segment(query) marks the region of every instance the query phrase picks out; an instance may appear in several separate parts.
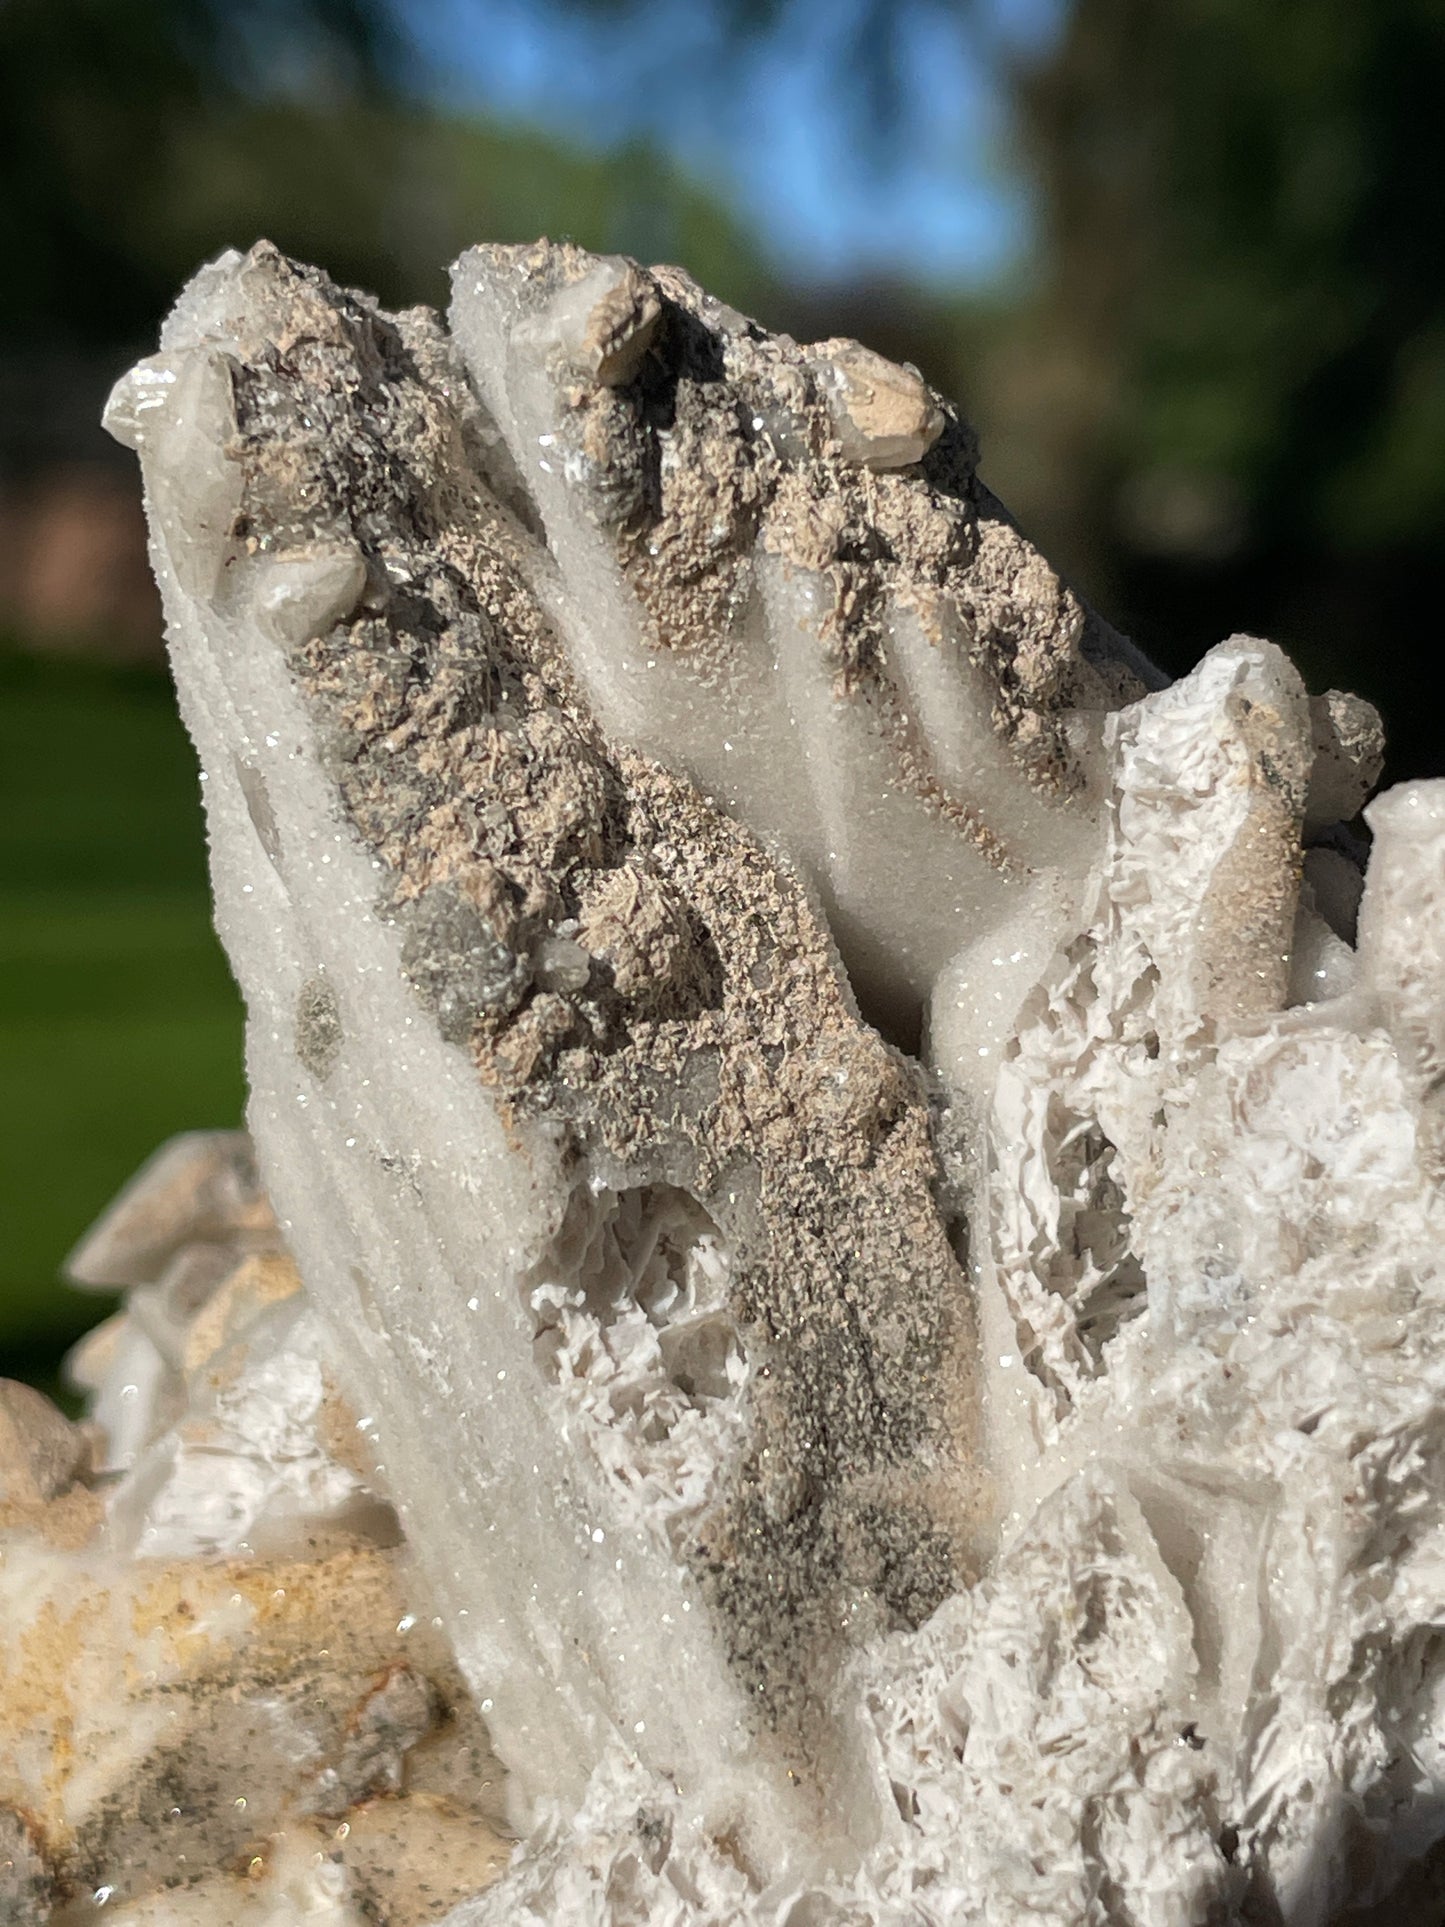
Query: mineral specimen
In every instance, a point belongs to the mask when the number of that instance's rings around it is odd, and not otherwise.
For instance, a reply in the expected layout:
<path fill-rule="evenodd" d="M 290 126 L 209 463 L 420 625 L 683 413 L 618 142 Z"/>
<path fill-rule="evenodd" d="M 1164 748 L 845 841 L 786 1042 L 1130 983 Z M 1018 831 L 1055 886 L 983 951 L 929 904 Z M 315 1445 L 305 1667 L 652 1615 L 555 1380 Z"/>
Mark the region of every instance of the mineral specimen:
<path fill-rule="evenodd" d="M 174 1147 L 77 1256 L 78 1275 L 130 1288 L 122 1324 L 85 1347 L 94 1436 L 9 1403 L 14 1597 L 87 1581 L 112 1603 L 168 1586 L 251 1673 L 380 1639 L 307 1705 L 306 1772 L 279 1779 L 254 1718 L 200 1683 L 164 1757 L 192 1857 L 178 1869 L 144 1800 L 86 1832 L 138 1688 L 101 1682 L 80 1733 L 25 1743 L 10 1880 L 35 1919 L 82 1871 L 155 1922 L 241 1919 L 233 1857 L 251 1840 L 278 1906 L 420 1921 L 464 1893 L 451 1923 L 911 1925 L 1437 1922 L 1445 1894 L 1445 784 L 1408 785 L 1371 804 L 1372 858 L 1347 828 L 1381 769 L 1378 719 L 1338 691 L 1312 700 L 1278 648 L 1235 636 L 1172 687 L 1065 587 L 980 483 L 970 431 L 920 377 L 844 340 L 798 347 L 711 299 L 679 272 L 542 244 L 463 256 L 449 330 L 424 310 L 394 316 L 263 246 L 202 270 L 107 417 L 141 455 L 181 704 L 204 764 L 218 921 L 249 1002 L 250 1125 L 275 1224 L 235 1139 Z M 304 1859 L 317 1812 L 389 1827 L 400 1867 L 432 1864 L 426 1748 L 485 1745 L 502 1763 L 513 1860 L 502 1874 L 477 1773 L 453 1793 L 457 1875 L 432 1891 L 356 1857 Z M 167 1683 L 190 1678 L 161 1607 L 108 1604 L 102 1630 L 47 1621 L 50 1718 L 100 1652 Z M 336 1561 L 363 1561 L 415 1600 L 430 1643 L 386 1658 L 366 1590 L 328 1581 Z M 280 1558 L 310 1604 L 274 1661 L 253 1617 L 237 1632 L 210 1592 L 249 1602 Z M 243 1826 L 204 1795 L 215 1757 L 253 1763 L 271 1803 Z"/>

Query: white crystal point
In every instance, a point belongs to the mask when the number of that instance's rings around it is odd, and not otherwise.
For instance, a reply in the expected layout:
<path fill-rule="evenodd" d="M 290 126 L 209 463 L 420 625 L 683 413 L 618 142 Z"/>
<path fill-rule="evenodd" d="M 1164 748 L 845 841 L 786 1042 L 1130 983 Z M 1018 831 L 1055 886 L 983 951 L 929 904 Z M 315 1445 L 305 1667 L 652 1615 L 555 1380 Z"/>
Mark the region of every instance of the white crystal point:
<path fill-rule="evenodd" d="M 1312 833 L 1328 824 L 1353 819 L 1378 780 L 1384 763 L 1384 729 L 1379 715 L 1372 705 L 1353 694 L 1332 690 L 1310 702 L 1315 754 L 1306 814 L 1306 831 Z"/>
<path fill-rule="evenodd" d="M 170 1262 L 182 1251 L 197 1245 L 227 1246 L 237 1237 L 263 1247 L 275 1241 L 276 1227 L 271 1208 L 261 1189 L 250 1139 L 241 1131 L 198 1131 L 181 1134 L 163 1145 L 128 1183 L 64 1262 L 70 1282 L 85 1288 L 111 1290 L 159 1280 Z"/>
<path fill-rule="evenodd" d="M 312 544 L 261 559 L 253 592 L 257 624 L 277 642 L 294 648 L 326 632 L 355 609 L 367 582 L 366 558 L 355 544 Z"/>
<path fill-rule="evenodd" d="M 185 1426 L 167 1433 L 141 1453 L 109 1509 L 115 1543 L 141 1558 L 176 1559 L 251 1551 L 273 1556 L 294 1551 L 309 1526 L 357 1527 L 376 1510 L 365 1481 L 352 1469 L 337 1463 L 328 1447 L 329 1344 L 313 1318 L 294 1307 L 268 1318 L 279 1329 L 274 1337 L 252 1326 L 244 1344 L 262 1355 L 256 1363 L 236 1357 L 214 1366 L 192 1390 Z"/>
<path fill-rule="evenodd" d="M 1445 778 L 1400 785 L 1378 796 L 1365 813 L 1375 839 L 1359 914 L 1359 951 L 1362 975 L 1377 997 L 1384 1019 L 1402 1054 L 1437 1097 L 1445 1085 Z"/>
<path fill-rule="evenodd" d="M 230 446 L 235 426 L 228 365 L 223 355 L 195 355 L 181 360 L 165 353 L 145 360 L 116 384 L 106 406 L 103 423 L 122 443 L 151 458 L 152 484 L 161 494 L 156 508 L 170 526 L 169 565 L 190 593 L 210 594 L 219 589 L 237 552 L 231 539 L 240 502 L 239 481 Z M 207 452 L 182 465 L 166 458 L 165 450 L 183 445 Z"/>
<path fill-rule="evenodd" d="M 142 359 L 115 382 L 102 414 L 102 425 L 117 441 L 138 452 L 146 436 L 149 418 L 156 418 L 167 408 L 178 378 L 175 366 L 163 354 Z"/>

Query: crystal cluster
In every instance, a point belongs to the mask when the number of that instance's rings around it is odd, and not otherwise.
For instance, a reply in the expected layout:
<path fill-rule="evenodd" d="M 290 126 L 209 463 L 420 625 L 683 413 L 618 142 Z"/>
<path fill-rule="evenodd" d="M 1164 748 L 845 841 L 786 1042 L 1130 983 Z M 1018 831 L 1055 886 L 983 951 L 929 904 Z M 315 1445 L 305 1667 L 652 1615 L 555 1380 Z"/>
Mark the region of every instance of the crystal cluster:
<path fill-rule="evenodd" d="M 920 1927 L 1436 1922 L 1445 1889 L 1445 784 L 1406 785 L 1370 804 L 1371 857 L 1350 830 L 1382 763 L 1374 712 L 1337 691 L 1313 699 L 1273 644 L 1234 636 L 1171 686 L 1064 586 L 979 481 L 971 432 L 919 376 L 845 340 L 799 346 L 712 300 L 681 273 L 545 244 L 464 255 L 450 318 L 389 313 L 262 246 L 202 270 L 107 415 L 141 457 L 178 689 L 205 773 L 218 922 L 247 998 L 251 1129 L 275 1224 L 232 1139 L 174 1146 L 78 1254 L 77 1275 L 130 1289 L 124 1318 L 79 1356 L 94 1415 L 84 1437 L 12 1398 L 3 1584 L 28 1600 L 84 1582 L 128 1602 L 169 1572 L 177 1594 L 311 1585 L 288 1663 L 368 1652 L 309 1712 L 304 1770 L 261 1769 L 271 1806 L 244 1826 L 187 1790 L 185 1867 L 149 1807 L 110 1848 L 136 1921 L 239 1921 L 237 1840 L 257 1841 L 258 1890 L 305 1877 L 329 1917 L 501 1925 Z M 35 1820 L 38 1787 L 78 1814 L 117 1742 L 88 1732 L 21 1757 L 13 1870 L 33 1915 L 103 1869 L 76 1819 Z M 107 1651 L 134 1694 L 178 1659 L 112 1627 L 48 1627 L 59 1701 Z M 260 1760 L 258 1722 L 235 1710 L 207 1727 L 230 1760 Z M 260 1666 L 259 1622 L 223 1618 L 233 1669 Z M 146 1732 L 110 1686 L 86 1701 L 107 1734 Z M 372 1826 L 396 1842 L 390 1890 L 353 1842 Z M 322 1580 L 338 1560 L 367 1563 L 374 1594 Z M 314 1844 L 320 1815 L 351 1830 L 336 1857 Z"/>

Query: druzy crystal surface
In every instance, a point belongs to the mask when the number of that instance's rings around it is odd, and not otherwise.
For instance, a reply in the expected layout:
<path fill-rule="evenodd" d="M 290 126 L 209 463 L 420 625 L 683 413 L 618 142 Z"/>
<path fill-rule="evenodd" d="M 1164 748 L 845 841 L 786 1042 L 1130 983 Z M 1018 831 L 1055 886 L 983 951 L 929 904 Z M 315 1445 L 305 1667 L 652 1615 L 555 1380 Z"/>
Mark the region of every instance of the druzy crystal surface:
<path fill-rule="evenodd" d="M 463 256 L 451 316 L 392 314 L 263 246 L 204 268 L 110 406 L 109 426 L 140 453 L 179 696 L 204 768 L 218 923 L 248 1002 L 249 1141 L 205 1136 L 170 1147 L 76 1255 L 77 1276 L 129 1288 L 126 1312 L 78 1361 L 94 1410 L 83 1436 L 17 1396 L 2 1408 L 6 1704 L 18 1764 L 0 1770 L 16 1919 L 67 1920 L 99 1890 L 122 1922 L 383 1921 L 1046 1927 L 1438 1920 L 1445 1869 L 1445 784 L 1403 785 L 1370 804 L 1371 854 L 1348 828 L 1380 773 L 1378 719 L 1339 691 L 1312 698 L 1272 643 L 1236 635 L 1171 686 L 1061 582 L 980 481 L 970 429 L 919 377 L 846 340 L 797 345 L 716 302 L 680 273 L 542 243 Z M 289 1756 L 260 1681 L 324 1664 Z M 206 1741 L 139 1719 L 182 1675 Z M 266 1647 L 261 1599 L 301 1588 L 309 1612 Z M 51 1657 L 49 1713 L 16 1712 L 38 1640 Z M 107 1806 L 97 1762 L 168 1803 Z M 390 1873 L 358 1844 L 389 1827 Z"/>

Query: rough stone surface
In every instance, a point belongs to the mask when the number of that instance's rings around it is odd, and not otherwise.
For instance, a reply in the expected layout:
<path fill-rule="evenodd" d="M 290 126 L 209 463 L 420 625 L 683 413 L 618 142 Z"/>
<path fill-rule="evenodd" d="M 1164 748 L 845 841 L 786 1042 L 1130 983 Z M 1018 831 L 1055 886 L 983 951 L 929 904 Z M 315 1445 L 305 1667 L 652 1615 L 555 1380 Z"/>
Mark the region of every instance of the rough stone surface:
<path fill-rule="evenodd" d="M 543 245 L 473 250 L 457 264 L 450 331 L 424 311 L 392 316 L 263 246 L 203 269 L 108 416 L 141 455 L 180 695 L 205 771 L 219 922 L 248 999 L 251 1123 L 275 1221 L 234 1139 L 166 1152 L 76 1256 L 82 1276 L 131 1287 L 125 1315 L 81 1351 L 107 1485 L 25 1500 L 43 1572 L 105 1534 L 109 1598 L 163 1569 L 202 1589 L 305 1556 L 308 1571 L 409 1572 L 457 1666 L 414 1647 L 350 1673 L 321 1629 L 338 1587 L 287 1650 L 324 1637 L 334 1683 L 307 1703 L 306 1776 L 284 1788 L 264 1905 L 334 1920 L 427 1918 L 423 1866 L 452 1867 L 453 1924 L 1130 1927 L 1437 1919 L 1445 1851 L 1444 1485 L 1445 786 L 1411 785 L 1370 805 L 1370 867 L 1346 827 L 1379 774 L 1379 719 L 1339 691 L 1314 700 L 1268 641 L 1234 636 L 1170 688 L 1062 584 L 979 482 L 970 432 L 920 378 L 847 341 L 798 346 L 714 302 L 679 272 Z M 421 1771 L 441 1707 L 465 1704 L 498 1751 L 517 1854 L 465 1863 L 485 1801 L 439 1820 Z M 155 1815 L 125 1808 L 135 1922 L 247 1918 L 215 1853 L 161 1897 Z M 10 1792 L 16 1907 L 92 1849 L 42 1815 L 43 1736 Z M 61 1685 L 96 1641 L 76 1627 L 55 1635 Z M 318 1861 L 306 1843 L 340 1813 L 354 1846 Z M 214 1716 L 207 1748 L 255 1748 L 243 1719 Z"/>
<path fill-rule="evenodd" d="M 74 1482 L 89 1454 L 89 1442 L 82 1431 L 67 1420 L 42 1394 L 25 1384 L 0 1379 L 0 1506 L 35 1504 L 49 1500 Z"/>

